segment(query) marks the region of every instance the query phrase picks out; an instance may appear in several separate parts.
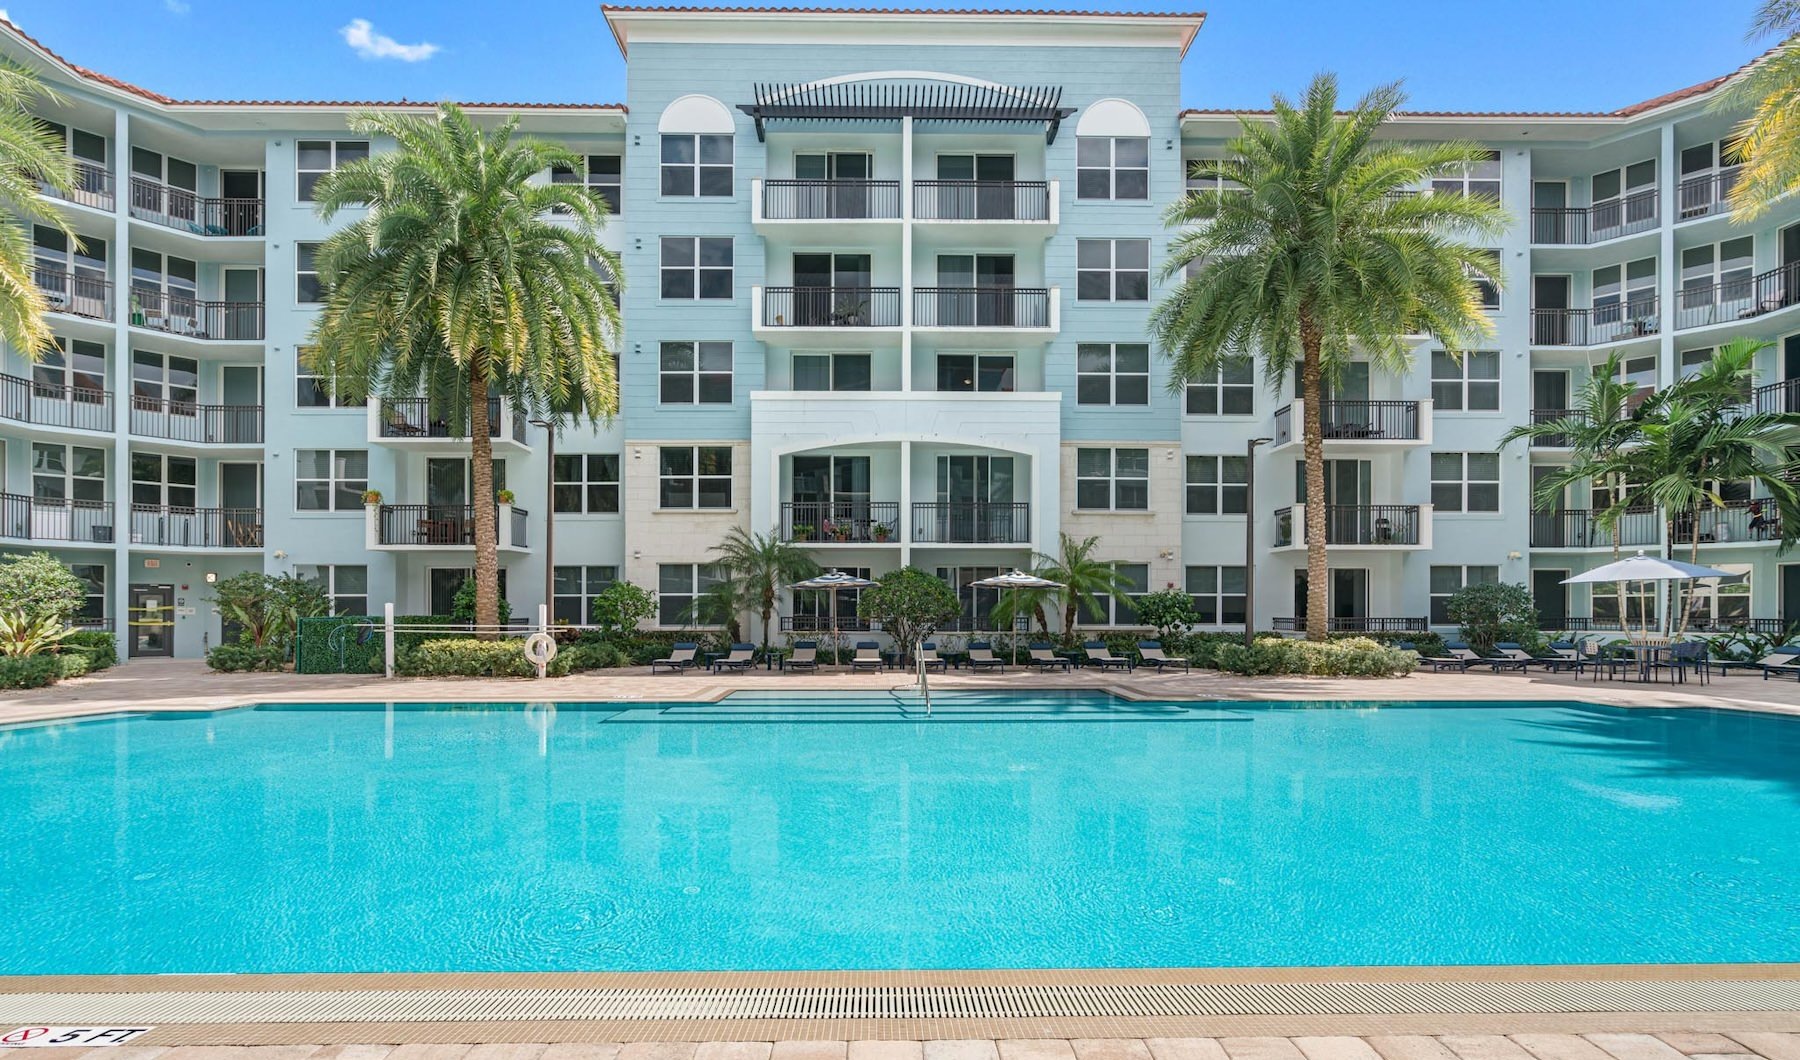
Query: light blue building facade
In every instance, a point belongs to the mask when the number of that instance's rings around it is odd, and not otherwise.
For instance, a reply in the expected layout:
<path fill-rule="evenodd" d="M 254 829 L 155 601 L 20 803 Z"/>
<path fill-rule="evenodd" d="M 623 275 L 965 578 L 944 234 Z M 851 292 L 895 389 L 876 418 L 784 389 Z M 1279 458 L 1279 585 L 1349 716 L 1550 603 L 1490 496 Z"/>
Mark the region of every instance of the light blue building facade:
<path fill-rule="evenodd" d="M 591 593 L 622 577 L 659 592 L 659 625 L 676 626 L 713 578 L 711 549 L 731 527 L 784 535 L 828 565 L 873 576 L 911 563 L 956 584 L 975 629 L 995 600 L 968 583 L 1055 551 L 1059 533 L 1093 537 L 1139 591 L 1184 586 L 1211 627 L 1244 623 L 1246 526 L 1255 536 L 1258 627 L 1299 623 L 1304 568 L 1295 402 L 1236 371 L 1176 389 L 1146 330 L 1170 236 L 1163 213 L 1190 189 L 1184 163 L 1220 152 L 1238 117 L 1180 108 L 1180 70 L 1202 16 L 605 9 L 629 73 L 622 105 L 473 105 L 588 155 L 587 182 L 615 208 L 604 235 L 625 262 L 620 416 L 549 433 L 500 402 L 489 412 L 503 487 L 500 561 L 514 614 L 581 619 Z M 308 254 L 329 231 L 307 194 L 320 173 L 385 146 L 348 133 L 346 104 L 180 102 L 76 68 L 10 27 L 0 27 L 7 55 L 40 71 L 65 99 L 42 116 L 62 130 L 82 172 L 79 192 L 54 200 L 83 237 L 80 248 L 40 229 L 37 261 L 61 351 L 32 365 L 10 350 L 0 361 L 0 549 L 54 551 L 90 583 L 87 619 L 117 629 L 131 654 L 196 656 L 225 632 L 207 601 L 213 580 L 253 569 L 319 576 L 343 611 L 443 612 L 472 561 L 466 440 L 424 400 L 335 407 L 327 386 L 298 368 L 319 297 Z M 1560 579 L 1612 558 L 1576 495 L 1554 515 L 1531 511 L 1531 481 L 1567 450 L 1498 446 L 1507 428 L 1566 407 L 1582 376 L 1616 350 L 1643 387 L 1666 385 L 1737 334 L 1773 339 L 1754 400 L 1787 405 L 1800 370 L 1800 217 L 1785 203 L 1751 228 L 1733 226 L 1718 205 L 1735 172 L 1720 150 L 1731 120 L 1706 109 L 1715 83 L 1607 115 L 1406 115 L 1392 136 L 1478 139 L 1495 158 L 1420 192 L 1497 195 L 1519 220 L 1500 244 L 1492 347 L 1456 361 L 1421 344 L 1407 376 L 1350 371 L 1327 412 L 1333 621 L 1342 628 L 1414 629 L 1439 620 L 1447 593 L 1472 579 L 1529 583 L 1551 627 L 1616 625 L 1616 600 L 1568 590 Z M 1707 602 L 1715 623 L 1800 618 L 1800 569 L 1778 556 L 1754 497 L 1730 487 L 1735 506 L 1702 528 L 1702 558 L 1743 574 Z M 829 603 L 801 593 L 783 602 L 779 633 L 826 625 Z M 1628 545 L 1660 549 L 1672 527 L 1653 511 L 1627 520 Z M 1256 504 L 1246 513 L 1246 442 L 1258 437 Z M 1131 626 L 1122 601 L 1090 624 Z"/>

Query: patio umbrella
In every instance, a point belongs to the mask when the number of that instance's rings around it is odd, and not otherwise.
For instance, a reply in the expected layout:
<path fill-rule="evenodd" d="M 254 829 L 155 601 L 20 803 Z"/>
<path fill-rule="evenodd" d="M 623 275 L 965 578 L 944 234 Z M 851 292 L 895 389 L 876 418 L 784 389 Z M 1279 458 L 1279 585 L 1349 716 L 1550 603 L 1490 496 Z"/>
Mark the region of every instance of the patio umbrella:
<path fill-rule="evenodd" d="M 834 570 L 793 584 L 791 588 L 809 590 L 825 590 L 830 592 L 830 609 L 833 655 L 835 663 L 838 653 L 838 629 L 837 590 L 845 588 L 863 588 L 873 586 L 875 582 L 841 571 Z"/>
<path fill-rule="evenodd" d="M 1008 573 L 968 583 L 973 587 L 988 587 L 1007 590 L 1064 588 L 1064 584 L 1015 569 Z M 1014 619 L 1013 646 L 1016 651 L 1016 637 L 1017 615 Z"/>
<path fill-rule="evenodd" d="M 1683 582 L 1711 578 L 1733 578 L 1733 573 L 1721 569 L 1647 555 L 1641 549 L 1635 556 L 1609 563 L 1563 580 L 1562 584 L 1627 582 Z M 1621 614 L 1621 622 L 1625 622 L 1625 616 Z"/>

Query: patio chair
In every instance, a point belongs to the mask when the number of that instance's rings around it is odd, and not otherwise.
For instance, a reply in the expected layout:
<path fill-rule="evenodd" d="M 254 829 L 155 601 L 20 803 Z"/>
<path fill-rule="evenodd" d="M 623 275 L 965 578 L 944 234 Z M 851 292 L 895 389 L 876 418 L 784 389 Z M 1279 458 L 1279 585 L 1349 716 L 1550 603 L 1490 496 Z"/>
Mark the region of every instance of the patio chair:
<path fill-rule="evenodd" d="M 1682 641 L 1670 646 L 1667 654 L 1651 661 L 1652 670 L 1668 670 L 1673 678 L 1685 682 L 1688 672 L 1698 673 L 1702 683 L 1706 683 L 1710 675 L 1710 663 L 1708 646 L 1703 640 Z"/>
<path fill-rule="evenodd" d="M 1044 643 L 1035 643 L 1028 646 L 1028 663 L 1032 668 L 1041 672 L 1056 669 L 1066 673 L 1072 669 L 1070 660 L 1055 655 L 1050 644 Z"/>
<path fill-rule="evenodd" d="M 1395 646 L 1401 650 L 1412 650 L 1419 655 L 1418 663 L 1422 667 L 1429 667 L 1433 672 L 1447 670 L 1466 671 L 1468 663 L 1463 659 L 1447 654 L 1429 654 L 1417 647 L 1414 643 L 1402 641 Z"/>
<path fill-rule="evenodd" d="M 865 670 L 880 671 L 883 666 L 883 661 L 880 655 L 878 642 L 872 641 L 859 641 L 855 647 L 855 653 L 850 663 L 853 672 Z"/>
<path fill-rule="evenodd" d="M 1578 673 L 1584 668 L 1585 662 L 1576 643 L 1569 641 L 1557 641 L 1547 645 L 1552 655 L 1541 659 L 1547 671 L 1554 673 L 1573 670 Z"/>
<path fill-rule="evenodd" d="M 1800 645 L 1785 645 L 1772 649 L 1767 655 L 1755 660 L 1718 660 L 1710 664 L 1723 674 L 1739 671 L 1756 671 L 1768 665 L 1779 665 L 1794 662 L 1796 656 L 1800 656 Z"/>
<path fill-rule="evenodd" d="M 651 672 L 655 673 L 660 669 L 665 669 L 671 672 L 683 672 L 696 666 L 697 643 L 687 642 L 674 643 L 669 657 L 651 661 Z"/>
<path fill-rule="evenodd" d="M 387 426 L 387 433 L 391 436 L 420 436 L 426 433 L 424 428 L 408 421 L 400 409 L 394 408 L 389 410 Z"/>
<path fill-rule="evenodd" d="M 1449 653 L 1449 657 L 1461 663 L 1465 670 L 1472 665 L 1483 665 L 1492 661 L 1488 658 L 1481 655 L 1469 647 L 1466 643 L 1458 641 L 1445 642 L 1445 650 Z"/>
<path fill-rule="evenodd" d="M 990 642 L 980 641 L 968 644 L 968 661 L 972 670 L 979 671 L 990 669 L 1005 673 L 1005 662 L 995 655 Z"/>
<path fill-rule="evenodd" d="M 1160 673 L 1165 672 L 1171 667 L 1179 667 L 1182 672 L 1191 671 L 1191 665 L 1187 659 L 1170 657 L 1164 651 L 1160 643 L 1155 641 L 1140 641 L 1137 646 L 1140 665 L 1152 667 Z"/>
<path fill-rule="evenodd" d="M 733 643 L 727 655 L 714 661 L 711 668 L 715 671 L 723 671 L 730 670 L 740 672 L 748 671 L 754 664 L 755 646 L 751 644 Z"/>
<path fill-rule="evenodd" d="M 941 672 L 947 672 L 949 663 L 938 655 L 936 643 L 927 641 L 920 644 L 916 656 L 918 664 L 927 671 L 935 669 Z"/>
<path fill-rule="evenodd" d="M 1766 662 L 1759 664 L 1765 682 L 1771 674 L 1780 675 L 1792 674 L 1800 681 L 1800 654 L 1786 655 L 1781 661 L 1772 663 Z"/>
<path fill-rule="evenodd" d="M 816 672 L 818 668 L 816 641 L 804 640 L 796 642 L 792 654 L 780 661 L 780 667 L 783 671 L 808 672 Z"/>
<path fill-rule="evenodd" d="M 1096 665 L 1106 669 L 1122 669 L 1129 670 L 1131 666 L 1131 659 L 1113 655 L 1105 644 L 1099 641 L 1084 642 L 1083 648 L 1089 665 Z"/>
<path fill-rule="evenodd" d="M 1488 664 L 1497 672 L 1503 668 L 1525 671 L 1534 666 L 1545 665 L 1545 661 L 1525 651 L 1521 645 L 1515 642 L 1500 642 L 1495 644 L 1495 649 L 1498 654 L 1487 659 Z"/>

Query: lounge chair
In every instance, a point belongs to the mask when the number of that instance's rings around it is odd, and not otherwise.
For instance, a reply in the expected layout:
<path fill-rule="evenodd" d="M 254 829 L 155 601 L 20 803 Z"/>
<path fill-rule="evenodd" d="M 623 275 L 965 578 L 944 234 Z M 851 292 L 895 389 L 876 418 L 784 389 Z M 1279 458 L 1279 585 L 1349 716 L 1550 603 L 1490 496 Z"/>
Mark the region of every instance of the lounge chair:
<path fill-rule="evenodd" d="M 1792 674 L 1800 681 L 1800 654 L 1789 654 L 1781 657 L 1779 661 L 1772 662 L 1766 661 L 1759 662 L 1758 667 L 1761 671 L 1764 681 L 1768 679 L 1771 674 L 1780 675 Z"/>
<path fill-rule="evenodd" d="M 1037 643 L 1029 646 L 1028 663 L 1032 668 L 1043 671 L 1055 668 L 1067 673 L 1072 667 L 1069 660 L 1055 655 L 1050 644 Z"/>
<path fill-rule="evenodd" d="M 979 671 L 991 669 L 1004 674 L 1005 668 L 1004 661 L 994 655 L 990 642 L 971 642 L 968 646 L 968 661 L 972 670 Z"/>
<path fill-rule="evenodd" d="M 1119 668 L 1129 670 L 1131 666 L 1131 660 L 1113 655 L 1105 644 L 1099 641 L 1090 641 L 1083 644 L 1088 665 L 1095 665 L 1105 669 Z"/>
<path fill-rule="evenodd" d="M 749 670 L 754 664 L 755 646 L 751 644 L 733 643 L 729 654 L 714 661 L 711 668 L 716 671 L 734 670 L 740 672 Z"/>
<path fill-rule="evenodd" d="M 1581 655 L 1578 645 L 1569 641 L 1551 642 L 1548 647 L 1553 654 L 1541 660 L 1548 671 L 1553 673 L 1573 670 L 1578 673 L 1585 667 L 1586 661 Z"/>
<path fill-rule="evenodd" d="M 883 668 L 883 661 L 880 655 L 878 642 L 872 641 L 862 641 L 857 643 L 855 653 L 850 663 L 852 671 L 870 670 L 879 671 Z"/>
<path fill-rule="evenodd" d="M 1754 671 L 1770 665 L 1779 666 L 1794 662 L 1796 656 L 1800 656 L 1800 645 L 1784 645 L 1774 649 L 1768 654 L 1757 660 L 1725 660 L 1717 661 L 1711 664 L 1725 674 L 1735 671 Z"/>
<path fill-rule="evenodd" d="M 400 409 L 390 409 L 386 432 L 390 436 L 411 437 L 424 435 L 426 432 L 424 428 L 411 423 Z"/>
<path fill-rule="evenodd" d="M 1525 651 L 1520 644 L 1513 642 L 1501 642 L 1494 645 L 1497 655 L 1489 658 L 1488 663 L 1497 671 L 1503 668 L 1525 671 L 1535 666 L 1546 665 L 1546 661 Z"/>
<path fill-rule="evenodd" d="M 917 663 L 925 670 L 937 669 L 941 672 L 948 672 L 948 663 L 938 655 L 936 642 L 923 642 L 918 647 L 916 657 Z"/>
<path fill-rule="evenodd" d="M 1149 667 L 1153 667 L 1160 673 L 1165 672 L 1171 667 L 1178 667 L 1184 672 L 1188 672 L 1191 668 L 1189 661 L 1182 658 L 1174 658 L 1166 655 L 1160 643 L 1155 641 L 1140 641 L 1137 647 L 1140 664 Z"/>
<path fill-rule="evenodd" d="M 1485 665 L 1494 661 L 1476 652 L 1465 643 L 1454 641 L 1445 643 L 1445 648 L 1450 657 L 1460 661 L 1465 668 L 1475 665 Z"/>
<path fill-rule="evenodd" d="M 651 661 L 651 672 L 655 673 L 660 669 L 666 669 L 672 672 L 683 672 L 695 666 L 698 644 L 689 642 L 674 643 L 670 657 Z"/>
<path fill-rule="evenodd" d="M 796 642 L 792 654 L 781 660 L 780 666 L 783 671 L 797 671 L 816 672 L 818 668 L 816 641 L 805 640 Z"/>
<path fill-rule="evenodd" d="M 1468 663 L 1464 660 L 1451 655 L 1428 654 L 1411 642 L 1400 642 L 1395 646 L 1401 650 L 1414 651 L 1419 657 L 1418 662 L 1421 667 L 1428 667 L 1435 671 L 1451 670 L 1466 671 Z"/>

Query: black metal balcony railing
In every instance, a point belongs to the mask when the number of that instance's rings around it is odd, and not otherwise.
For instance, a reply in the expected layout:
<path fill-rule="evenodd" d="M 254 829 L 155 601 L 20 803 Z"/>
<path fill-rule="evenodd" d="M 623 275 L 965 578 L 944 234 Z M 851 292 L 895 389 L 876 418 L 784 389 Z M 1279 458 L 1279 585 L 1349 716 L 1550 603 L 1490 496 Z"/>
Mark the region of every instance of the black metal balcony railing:
<path fill-rule="evenodd" d="M 112 618 L 78 615 L 70 620 L 70 625 L 77 630 L 109 632 L 114 631 L 114 622 Z"/>
<path fill-rule="evenodd" d="M 935 625 L 934 634 L 959 633 L 990 633 L 998 631 L 1000 624 L 989 615 L 978 616 L 966 614 Z M 1030 632 L 1032 620 L 1027 616 L 1020 616 L 1014 619 L 1012 632 L 1021 634 Z M 974 636 L 973 640 L 981 640 Z"/>
<path fill-rule="evenodd" d="M 465 413 L 452 424 L 439 405 L 428 398 L 382 399 L 380 411 L 380 438 L 464 438 L 469 434 L 469 422 Z M 501 437 L 503 425 L 501 400 L 492 396 L 487 403 L 488 430 L 491 437 Z M 525 440 L 524 417 L 513 415 L 510 437 L 522 444 Z"/>
<path fill-rule="evenodd" d="M 169 547 L 228 548 L 263 548 L 263 521 L 261 508 L 194 508 L 133 504 L 131 508 L 131 542 L 135 545 L 151 545 Z"/>
<path fill-rule="evenodd" d="M 770 287 L 764 289 L 763 325 L 770 327 L 898 327 L 900 323 L 900 289 L 896 287 L 858 287 L 854 286 L 810 287 Z"/>
<path fill-rule="evenodd" d="M 34 283 L 44 295 L 50 311 L 108 321 L 113 319 L 113 286 L 109 281 L 89 271 L 72 272 L 64 268 L 38 263 L 33 270 Z"/>
<path fill-rule="evenodd" d="M 1596 243 L 1653 229 L 1658 225 L 1659 195 L 1657 188 L 1648 188 L 1586 207 L 1558 208 L 1533 208 L 1531 212 L 1533 243 L 1552 245 L 1578 245 Z"/>
<path fill-rule="evenodd" d="M 111 544 L 114 540 L 114 506 L 111 502 L 50 499 L 8 493 L 0 495 L 0 537 L 21 540 Z"/>
<path fill-rule="evenodd" d="M 1030 538 L 1030 504 L 1026 502 L 915 502 L 912 506 L 911 529 L 913 543 L 1027 543 Z"/>
<path fill-rule="evenodd" d="M 107 432 L 113 429 L 111 394 L 102 389 L 45 383 L 9 375 L 0 375 L 0 418 L 28 424 Z"/>
<path fill-rule="evenodd" d="M 1586 423 L 1586 412 L 1563 409 L 1533 409 L 1530 413 L 1531 424 L 1535 425 L 1572 420 Z M 1537 448 L 1566 448 L 1572 444 L 1572 439 L 1566 433 L 1556 433 L 1536 437 L 1531 440 L 1531 446 Z"/>
<path fill-rule="evenodd" d="M 781 506 L 781 534 L 787 541 L 830 543 L 835 542 L 882 543 L 899 540 L 899 506 L 897 502 L 853 500 L 783 502 Z"/>
<path fill-rule="evenodd" d="M 924 180 L 914 182 L 914 218 L 920 220 L 999 220 L 1044 221 L 1049 219 L 1049 184 L 1043 181 Z"/>
<path fill-rule="evenodd" d="M 1674 324 L 1677 330 L 1751 319 L 1800 302 L 1800 260 L 1753 276 L 1746 276 L 1710 284 L 1684 286 L 1676 293 L 1677 305 Z"/>
<path fill-rule="evenodd" d="M 259 236 L 263 234 L 264 201 L 259 199 L 203 197 L 194 192 L 133 175 L 130 187 L 132 216 L 166 227 L 205 236 Z"/>
<path fill-rule="evenodd" d="M 1425 616 L 1407 617 L 1365 616 L 1333 616 L 1327 620 L 1328 631 L 1335 632 L 1403 633 L 1423 633 L 1429 629 L 1429 618 Z M 1272 618 L 1272 628 L 1278 631 L 1302 631 L 1308 629 L 1305 616 Z"/>
<path fill-rule="evenodd" d="M 1399 400 L 1332 400 L 1321 402 L 1321 431 L 1325 440 L 1416 440 L 1420 438 L 1421 424 L 1420 405 L 1417 401 Z M 1275 445 L 1287 444 L 1300 438 L 1302 425 L 1294 416 L 1294 405 L 1280 407 L 1275 413 Z"/>
<path fill-rule="evenodd" d="M 773 179 L 764 181 L 763 198 L 763 217 L 772 220 L 826 220 L 898 219 L 901 215 L 900 183 L 896 181 L 870 180 Z"/>
<path fill-rule="evenodd" d="M 1421 508 L 1417 505 L 1327 505 L 1325 511 L 1327 545 L 1418 545 L 1421 538 Z M 1305 531 L 1295 507 L 1284 507 L 1275 512 L 1275 546 L 1281 547 L 1305 543 Z"/>
<path fill-rule="evenodd" d="M 130 430 L 133 435 L 196 443 L 246 445 L 262 444 L 263 438 L 263 406 L 200 404 L 145 397 L 133 397 L 131 404 Z"/>
<path fill-rule="evenodd" d="M 52 188 L 48 183 L 39 186 L 43 193 L 72 202 L 110 212 L 116 207 L 114 175 L 104 165 L 83 159 L 72 158 L 73 180 L 67 191 Z"/>
<path fill-rule="evenodd" d="M 1753 388 L 1747 407 L 1757 413 L 1800 413 L 1800 378 L 1794 378 Z"/>
<path fill-rule="evenodd" d="M 469 505 L 404 504 L 380 506 L 378 517 L 378 542 L 385 545 L 431 545 L 468 548 L 474 544 L 474 507 Z M 528 511 L 515 506 L 510 509 L 510 520 L 507 526 L 511 547 L 522 548 L 527 546 Z M 496 533 L 498 534 L 500 513 L 498 504 L 495 510 Z"/>
<path fill-rule="evenodd" d="M 832 617 L 828 613 L 817 615 L 809 614 L 781 616 L 779 626 L 781 632 L 829 634 L 834 627 Z M 844 613 L 841 609 L 836 620 L 836 629 L 840 632 L 868 632 L 876 627 L 871 620 L 859 617 L 853 613 Z"/>
<path fill-rule="evenodd" d="M 1771 498 L 1729 501 L 1722 507 L 1705 507 L 1697 515 L 1692 512 L 1674 512 L 1669 519 L 1670 541 L 1678 545 L 1692 543 L 1697 523 L 1699 543 L 1735 543 L 1779 540 L 1781 535 L 1776 502 Z"/>
<path fill-rule="evenodd" d="M 1634 293 L 1622 302 L 1585 309 L 1564 309 L 1534 308 L 1532 312 L 1532 343 L 1539 346 L 1589 346 L 1655 335 L 1660 332 L 1657 297 L 1653 294 Z"/>
<path fill-rule="evenodd" d="M 920 327 L 964 327 L 1045 328 L 1049 326 L 1049 291 L 1045 288 L 1020 288 L 1000 286 L 981 287 L 928 287 L 914 289 L 914 325 Z"/>
<path fill-rule="evenodd" d="M 1659 543 L 1662 521 L 1661 514 L 1652 508 L 1632 510 L 1622 513 L 1613 528 L 1602 528 L 1593 510 L 1571 509 L 1551 513 L 1535 512 L 1531 515 L 1530 545 L 1539 548 L 1610 548 L 1616 541 L 1621 548 L 1654 545 Z"/>
<path fill-rule="evenodd" d="M 229 341 L 256 341 L 264 338 L 264 303 L 257 302 L 204 301 L 179 291 L 134 287 L 131 291 L 131 325 L 151 330 L 198 339 Z"/>
<path fill-rule="evenodd" d="M 1724 212 L 1729 209 L 1728 198 L 1739 179 L 1740 167 L 1732 166 L 1715 172 L 1685 179 L 1678 185 L 1678 220 L 1688 220 Z"/>

